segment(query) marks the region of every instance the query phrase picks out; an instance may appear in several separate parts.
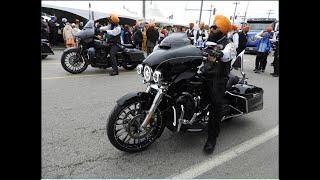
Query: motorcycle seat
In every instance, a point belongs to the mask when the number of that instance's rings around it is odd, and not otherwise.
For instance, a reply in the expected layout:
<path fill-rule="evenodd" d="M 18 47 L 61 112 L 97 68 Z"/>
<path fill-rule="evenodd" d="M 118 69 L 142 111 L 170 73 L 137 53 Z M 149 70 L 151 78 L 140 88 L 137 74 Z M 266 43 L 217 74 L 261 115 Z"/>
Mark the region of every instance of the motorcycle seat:
<path fill-rule="evenodd" d="M 238 84 L 240 80 L 241 79 L 237 76 L 235 75 L 231 75 L 230 73 L 229 77 L 226 87 L 227 90 L 231 89 L 233 85 Z"/>

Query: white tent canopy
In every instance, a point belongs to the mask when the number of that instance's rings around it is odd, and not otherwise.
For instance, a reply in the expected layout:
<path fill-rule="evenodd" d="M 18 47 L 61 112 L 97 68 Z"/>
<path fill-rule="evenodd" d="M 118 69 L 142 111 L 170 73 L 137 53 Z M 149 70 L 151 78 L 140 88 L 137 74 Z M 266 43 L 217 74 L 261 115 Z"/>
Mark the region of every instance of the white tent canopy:
<path fill-rule="evenodd" d="M 89 19 L 89 10 L 76 9 L 72 8 L 65 7 L 59 6 L 50 5 L 46 4 L 42 4 L 42 7 L 52 8 L 69 12 L 75 14 L 76 14 L 83 17 L 87 19 Z M 111 14 L 107 13 L 94 11 L 94 16 L 95 20 L 96 20 L 100 19 L 105 18 Z M 136 20 L 140 18 L 138 17 L 130 16 L 120 11 L 116 14 L 120 17 L 128 18 Z"/>
<path fill-rule="evenodd" d="M 121 9 L 119 8 L 116 12 L 111 10 L 110 9 L 110 13 L 106 12 L 104 12 L 94 11 L 94 19 L 96 20 L 100 19 L 105 18 L 110 15 L 110 14 L 115 13 L 120 17 L 132 19 L 139 21 L 143 21 L 160 23 L 163 24 L 172 25 L 176 23 L 174 23 L 165 18 L 159 10 L 160 9 L 152 8 L 147 9 L 147 17 L 144 21 L 143 17 L 129 15 L 128 12 L 123 9 Z M 42 7 L 51 8 L 65 11 L 84 17 L 84 18 L 89 19 L 89 10 L 79 9 L 65 7 L 47 4 L 42 4 Z"/>

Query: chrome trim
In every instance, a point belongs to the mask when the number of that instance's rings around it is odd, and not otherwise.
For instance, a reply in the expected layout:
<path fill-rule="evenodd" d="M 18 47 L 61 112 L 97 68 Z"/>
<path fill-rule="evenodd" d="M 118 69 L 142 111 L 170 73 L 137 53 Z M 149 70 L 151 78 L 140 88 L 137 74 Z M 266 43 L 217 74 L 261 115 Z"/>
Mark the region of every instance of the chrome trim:
<path fill-rule="evenodd" d="M 138 75 L 143 76 L 144 70 L 142 63 L 141 65 L 140 63 L 137 67 L 137 73 Z"/>
<path fill-rule="evenodd" d="M 160 83 L 162 76 L 161 72 L 156 70 L 153 74 L 152 77 L 153 81 L 156 83 Z"/>
<path fill-rule="evenodd" d="M 239 112 L 239 114 L 237 114 L 230 116 L 223 116 L 222 120 L 220 121 L 222 121 L 229 118 L 241 116 L 242 115 L 246 113 L 244 113 L 238 109 L 230 105 L 227 105 Z"/>
<path fill-rule="evenodd" d="M 174 113 L 174 117 L 173 126 L 176 126 L 176 122 L 177 124 L 176 119 L 176 110 L 174 106 L 172 106 Z"/>
<path fill-rule="evenodd" d="M 143 72 L 143 76 L 145 81 L 148 82 L 152 81 L 153 77 L 153 71 L 151 67 L 147 65 L 145 65 L 144 68 Z M 150 77 L 148 81 L 148 79 L 146 79 L 146 75 L 147 69 L 150 73 Z"/>
<path fill-rule="evenodd" d="M 190 121 L 189 122 L 190 126 L 191 125 L 195 122 L 197 116 L 201 114 L 202 113 L 194 113 L 194 114 Z"/>
<path fill-rule="evenodd" d="M 248 102 L 247 98 L 246 98 L 242 96 L 231 93 L 228 91 L 225 92 L 229 94 L 230 94 L 230 95 L 238 97 L 244 99 L 246 103 L 246 112 L 244 113 L 248 113 Z"/>
<path fill-rule="evenodd" d="M 159 88 L 157 93 L 149 110 L 148 113 L 145 118 L 141 126 L 140 127 L 141 129 L 147 126 L 149 122 L 149 121 L 152 117 L 153 114 L 157 108 L 161 101 L 163 96 L 163 92 L 161 88 Z"/>
<path fill-rule="evenodd" d="M 161 89 L 160 88 L 157 84 L 150 84 L 149 86 L 154 89 L 157 90 Z"/>
<path fill-rule="evenodd" d="M 180 118 L 178 120 L 178 125 L 177 132 L 181 131 L 180 130 L 183 119 L 184 113 L 184 107 L 185 106 L 181 105 L 181 111 Z"/>
<path fill-rule="evenodd" d="M 149 93 L 151 88 L 150 86 L 147 86 L 147 89 L 144 91 L 147 93 Z"/>

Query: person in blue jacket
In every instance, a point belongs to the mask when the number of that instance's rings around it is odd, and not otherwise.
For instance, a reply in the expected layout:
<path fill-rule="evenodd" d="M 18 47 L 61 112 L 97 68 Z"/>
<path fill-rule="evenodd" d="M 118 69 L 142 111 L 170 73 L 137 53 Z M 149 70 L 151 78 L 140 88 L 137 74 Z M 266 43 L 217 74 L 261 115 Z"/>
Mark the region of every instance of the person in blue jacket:
<path fill-rule="evenodd" d="M 264 72 L 266 67 L 268 54 L 271 52 L 270 35 L 272 34 L 270 34 L 272 30 L 271 27 L 267 27 L 266 30 L 263 31 L 257 34 L 256 37 L 260 41 L 257 41 L 257 46 L 256 44 L 257 49 L 257 53 L 255 67 L 254 72 L 257 73 Z"/>

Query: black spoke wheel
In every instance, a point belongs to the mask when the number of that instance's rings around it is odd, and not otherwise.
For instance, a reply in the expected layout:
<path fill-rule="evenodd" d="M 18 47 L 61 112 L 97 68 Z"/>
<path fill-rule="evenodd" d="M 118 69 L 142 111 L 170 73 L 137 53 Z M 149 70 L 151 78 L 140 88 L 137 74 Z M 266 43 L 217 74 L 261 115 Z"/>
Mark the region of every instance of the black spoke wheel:
<path fill-rule="evenodd" d="M 83 56 L 78 54 L 78 49 L 71 49 L 65 52 L 64 52 L 61 58 L 61 62 L 62 66 L 66 71 L 71 73 L 73 74 L 77 74 L 82 72 L 86 69 L 88 65 L 85 60 Z"/>
<path fill-rule="evenodd" d="M 141 129 L 140 126 L 145 118 L 150 106 L 146 106 L 145 102 L 133 102 L 131 103 L 126 103 L 121 106 L 117 105 L 110 114 L 109 119 L 107 126 L 107 134 L 109 139 L 113 146 L 122 151 L 131 152 L 138 152 L 144 150 L 154 142 L 162 133 L 164 129 L 165 125 L 162 119 L 161 112 L 157 109 L 155 113 L 153 114 L 151 122 L 146 128 Z"/>

